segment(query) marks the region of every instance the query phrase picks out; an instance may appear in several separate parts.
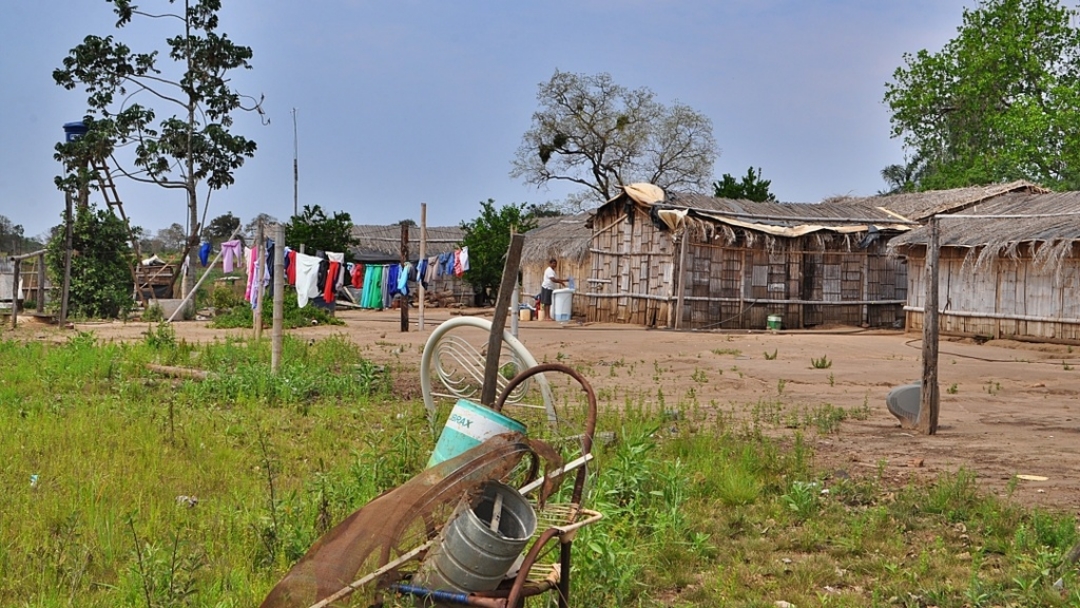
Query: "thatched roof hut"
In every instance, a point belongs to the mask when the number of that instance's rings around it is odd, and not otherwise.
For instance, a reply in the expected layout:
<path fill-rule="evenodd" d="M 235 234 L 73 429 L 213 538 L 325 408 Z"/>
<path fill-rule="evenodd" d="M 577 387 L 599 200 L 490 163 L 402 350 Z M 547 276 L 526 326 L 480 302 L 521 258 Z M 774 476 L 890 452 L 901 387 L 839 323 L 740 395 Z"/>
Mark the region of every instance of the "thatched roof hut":
<path fill-rule="evenodd" d="M 1080 192 L 1039 194 L 1008 194 L 970 207 L 962 214 L 940 216 L 939 292 L 943 308 L 940 330 L 944 334 L 1072 343 L 1080 343 Z M 905 308 L 909 329 L 921 329 L 925 288 L 925 258 L 929 235 L 926 227 L 898 237 L 890 243 L 890 250 L 909 259 L 909 301 Z"/>
<path fill-rule="evenodd" d="M 692 194 L 668 194 L 652 185 L 633 185 L 598 209 L 593 220 L 592 250 L 594 257 L 587 295 L 589 320 L 694 328 L 765 328 L 768 317 L 782 317 L 784 327 L 808 327 L 829 324 L 891 326 L 898 322 L 905 299 L 906 277 L 899 261 L 886 257 L 883 242 L 890 236 L 911 229 L 914 224 L 887 211 L 856 201 L 835 201 L 817 204 L 765 203 L 731 200 Z"/>

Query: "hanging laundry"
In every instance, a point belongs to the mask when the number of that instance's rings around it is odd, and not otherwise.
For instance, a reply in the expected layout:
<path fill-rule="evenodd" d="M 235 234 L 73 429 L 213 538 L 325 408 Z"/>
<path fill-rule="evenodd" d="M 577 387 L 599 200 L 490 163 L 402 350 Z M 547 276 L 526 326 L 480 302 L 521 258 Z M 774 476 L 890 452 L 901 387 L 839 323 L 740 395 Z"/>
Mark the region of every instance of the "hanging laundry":
<path fill-rule="evenodd" d="M 459 277 L 463 276 L 464 272 L 461 257 L 462 251 L 459 249 L 454 252 L 454 257 L 453 272 L 454 276 Z"/>
<path fill-rule="evenodd" d="M 412 264 L 407 262 L 402 266 L 400 268 L 397 280 L 397 292 L 406 297 L 409 295 L 408 288 L 409 275 L 412 269 Z"/>
<path fill-rule="evenodd" d="M 468 247 L 462 247 L 460 257 L 462 273 L 469 271 L 469 258 Z"/>
<path fill-rule="evenodd" d="M 289 247 L 286 247 L 284 253 L 284 265 L 286 278 L 286 282 L 290 285 L 295 285 L 296 281 L 296 269 L 295 264 L 296 252 Z"/>
<path fill-rule="evenodd" d="M 208 264 L 209 257 L 212 247 L 210 242 L 204 241 L 200 246 L 198 254 L 201 266 L 205 268 Z"/>
<path fill-rule="evenodd" d="M 328 266 L 323 295 L 324 301 L 329 304 L 335 302 L 336 298 L 336 293 L 339 286 L 339 280 L 342 274 L 343 253 L 338 253 L 326 252 L 328 260 Z"/>
<path fill-rule="evenodd" d="M 318 296 L 320 292 L 318 286 L 319 266 L 323 259 L 297 252 L 293 252 L 295 256 L 295 269 L 297 298 L 298 307 L 302 308 L 306 306 L 309 300 Z"/>
<path fill-rule="evenodd" d="M 220 247 L 223 260 L 223 269 L 225 273 L 230 273 L 234 271 L 234 264 L 239 263 L 242 268 L 244 263 L 242 244 L 240 240 L 234 240 L 221 243 Z"/>
<path fill-rule="evenodd" d="M 350 274 L 352 287 L 358 289 L 362 289 L 364 285 L 365 273 L 365 265 L 358 263 L 354 264 Z"/>

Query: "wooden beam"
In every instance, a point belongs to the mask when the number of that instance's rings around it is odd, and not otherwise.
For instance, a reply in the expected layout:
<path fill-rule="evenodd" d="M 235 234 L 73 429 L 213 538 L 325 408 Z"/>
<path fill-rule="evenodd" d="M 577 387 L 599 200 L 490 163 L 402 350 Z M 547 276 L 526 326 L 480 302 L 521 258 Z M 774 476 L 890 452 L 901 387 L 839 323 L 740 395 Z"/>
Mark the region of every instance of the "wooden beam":
<path fill-rule="evenodd" d="M 402 222 L 401 227 L 400 260 L 400 272 L 406 272 L 405 264 L 407 263 L 409 251 L 409 228 L 407 223 Z M 407 333 L 409 330 L 409 310 L 408 297 L 403 294 L 399 294 L 400 324 L 400 331 Z M 407 276 L 405 281 L 407 284 Z"/>
<path fill-rule="evenodd" d="M 283 225 L 279 223 L 273 228 L 273 239 L 275 243 L 273 265 L 273 290 L 271 362 L 271 370 L 273 374 L 277 374 L 280 368 L 283 349 L 283 320 L 285 273 L 284 264 L 285 234 Z"/>
<path fill-rule="evenodd" d="M 519 270 L 522 250 L 525 238 L 523 234 L 515 234 L 511 238 L 496 303 L 487 349 L 484 381 L 481 398 L 481 404 L 491 407 L 495 402 L 499 369 L 499 362 L 502 346 L 503 331 L 508 313 L 513 287 Z"/>
<path fill-rule="evenodd" d="M 939 272 L 938 268 L 940 249 L 939 218 L 935 216 L 929 220 L 929 241 L 926 263 L 926 277 L 923 328 L 923 347 L 922 352 L 923 370 L 920 407 L 915 429 L 926 435 L 933 435 L 937 432 L 939 411 L 938 360 L 939 324 L 938 311 Z"/>

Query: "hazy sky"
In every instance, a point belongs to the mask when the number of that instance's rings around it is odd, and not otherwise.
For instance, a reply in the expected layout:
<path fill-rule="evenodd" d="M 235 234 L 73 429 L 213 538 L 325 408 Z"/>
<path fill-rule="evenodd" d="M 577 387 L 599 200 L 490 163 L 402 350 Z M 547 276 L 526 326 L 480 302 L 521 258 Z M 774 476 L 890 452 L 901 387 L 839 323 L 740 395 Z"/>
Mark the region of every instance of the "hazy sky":
<path fill-rule="evenodd" d="M 318 0 L 313 2 L 225 1 L 221 30 L 254 50 L 253 69 L 236 75 L 235 82 L 244 93 L 265 96 L 268 127 L 253 116 L 239 115 L 235 129 L 259 143 L 256 156 L 235 173 L 236 185 L 212 196 L 208 219 L 230 211 L 246 222 L 261 211 L 285 220 L 293 210 L 294 107 L 297 111 L 300 205 L 318 204 L 328 211 L 348 211 L 356 223 L 390 223 L 419 216 L 420 202 L 428 203 L 428 225 L 451 225 L 477 216 L 480 201 L 493 198 L 498 205 L 563 199 L 568 190 L 531 188 L 509 177 L 511 161 L 536 108 L 537 86 L 558 70 L 587 74 L 606 72 L 626 88 L 650 87 L 662 103 L 682 102 L 711 118 L 720 151 L 713 173 L 743 175 L 750 165 L 759 166 L 782 201 L 813 202 L 838 194 L 870 195 L 884 187 L 879 169 L 904 159 L 899 141 L 891 139 L 883 88 L 907 51 L 936 50 L 956 34 L 963 8 L 975 0 L 622 0 L 548 0 L 544 2 Z M 55 86 L 50 73 L 86 34 L 114 35 L 135 50 L 165 49 L 162 25 L 139 20 L 119 31 L 107 2 L 83 0 L 5 1 L 0 31 L 0 212 L 34 236 L 59 223 L 64 200 L 52 183 L 61 168 L 52 158 L 54 144 L 63 137 L 62 125 L 84 115 L 86 95 Z M 187 218 L 182 193 L 118 182 L 119 193 L 133 222 L 152 232 Z M 168 6 L 164 0 L 136 2 L 150 12 Z"/>

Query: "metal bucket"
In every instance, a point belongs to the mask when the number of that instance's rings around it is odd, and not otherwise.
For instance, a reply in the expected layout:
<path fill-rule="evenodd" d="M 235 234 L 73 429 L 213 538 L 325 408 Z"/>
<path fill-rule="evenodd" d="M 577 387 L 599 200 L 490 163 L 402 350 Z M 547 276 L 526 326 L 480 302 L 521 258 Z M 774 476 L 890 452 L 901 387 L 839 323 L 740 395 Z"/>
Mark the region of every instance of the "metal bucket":
<path fill-rule="evenodd" d="M 768 315 L 767 318 L 767 329 L 772 330 L 780 330 L 782 323 L 782 317 L 779 315 Z"/>
<path fill-rule="evenodd" d="M 427 464 L 429 468 L 477 446 L 490 437 L 509 432 L 526 433 L 525 425 L 496 411 L 461 398 L 453 408 L 430 458 Z"/>
<path fill-rule="evenodd" d="M 444 530 L 439 544 L 430 551 L 413 579 L 413 584 L 428 589 L 466 593 L 494 590 L 513 566 L 536 529 L 537 519 L 531 504 L 515 489 L 499 482 L 488 482 L 476 505 L 462 504 Z M 492 530 L 493 513 L 499 501 L 497 530 Z"/>

